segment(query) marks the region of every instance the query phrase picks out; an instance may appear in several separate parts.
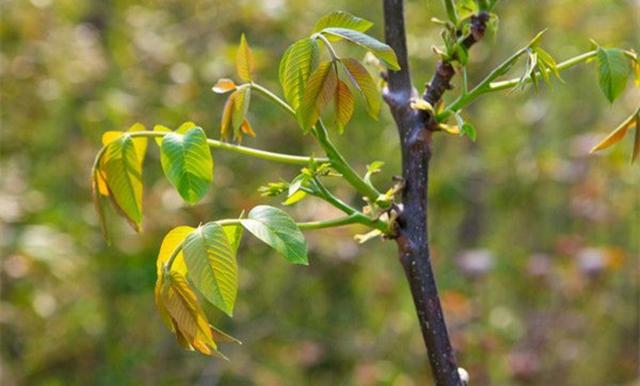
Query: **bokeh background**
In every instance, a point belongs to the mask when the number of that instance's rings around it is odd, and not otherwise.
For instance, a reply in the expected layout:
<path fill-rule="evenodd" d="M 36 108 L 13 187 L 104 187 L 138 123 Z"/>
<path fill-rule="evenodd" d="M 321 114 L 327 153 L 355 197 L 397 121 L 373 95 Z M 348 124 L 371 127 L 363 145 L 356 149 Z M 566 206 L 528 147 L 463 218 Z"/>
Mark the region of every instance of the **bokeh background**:
<path fill-rule="evenodd" d="M 172 226 L 234 216 L 258 203 L 280 204 L 278 199 L 262 199 L 255 190 L 264 182 L 293 178 L 297 169 L 215 151 L 215 185 L 202 204 L 186 207 L 162 175 L 157 148 L 151 146 L 145 166 L 144 233 L 136 236 L 118 218 L 111 221 L 117 239 L 111 247 L 102 240 L 90 196 L 89 170 L 103 131 L 125 129 L 136 121 L 173 127 L 192 119 L 216 138 L 224 98 L 209 91 L 217 78 L 234 76 L 235 45 L 244 31 L 258 59 L 258 80 L 280 93 L 277 78 L 278 58 L 290 43 L 308 33 L 317 17 L 340 8 L 376 22 L 372 35 L 382 37 L 381 5 L 376 1 L 263 0 L 259 1 L 2 0 L 0 30 L 1 145 L 0 150 L 0 383 L 7 385 L 430 385 L 430 374 L 411 299 L 393 242 L 372 241 L 360 248 L 351 238 L 363 229 L 345 228 L 308 232 L 311 263 L 309 267 L 292 266 L 247 236 L 239 252 L 241 286 L 234 320 L 217 315 L 216 322 L 244 342 L 243 346 L 223 346 L 228 362 L 181 350 L 154 309 L 155 256 L 162 237 Z M 630 164 L 631 137 L 603 155 L 589 156 L 587 150 L 638 105 L 640 91 L 631 84 L 612 108 L 598 89 L 595 65 L 582 65 L 562 74 L 565 82 L 514 93 L 502 92 L 477 101 L 465 114 L 478 130 L 478 140 L 437 136 L 431 182 L 431 238 L 435 264 L 447 319 L 460 364 L 471 373 L 474 385 L 638 385 L 639 341 L 639 166 Z M 547 26 L 543 45 L 560 60 L 588 50 L 590 37 L 605 45 L 639 49 L 640 2 L 629 0 L 500 1 L 500 32 L 472 49 L 469 79 L 473 82 Z M 386 108 L 378 122 L 368 117 L 359 103 L 353 123 L 336 141 L 359 170 L 375 159 L 387 163 L 374 182 L 384 188 L 399 171 L 399 151 L 395 129 Z M 320 151 L 281 111 L 255 96 L 249 116 L 259 137 L 245 141 L 251 146 L 297 154 Z M 431 16 L 445 17 L 439 1 L 407 1 L 408 39 L 416 86 L 429 79 L 435 60 L 430 47 L 441 42 Z M 337 215 L 317 201 L 307 200 L 290 209 L 300 221 Z M 358 198 L 343 183 L 331 186 L 342 197 L 358 205 Z"/>

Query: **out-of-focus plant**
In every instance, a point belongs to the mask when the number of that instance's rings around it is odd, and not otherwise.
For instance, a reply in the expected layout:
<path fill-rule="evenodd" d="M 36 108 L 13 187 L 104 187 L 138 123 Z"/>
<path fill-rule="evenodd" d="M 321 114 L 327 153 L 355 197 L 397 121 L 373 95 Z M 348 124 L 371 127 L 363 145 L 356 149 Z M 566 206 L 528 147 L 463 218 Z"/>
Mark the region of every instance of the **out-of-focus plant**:
<path fill-rule="evenodd" d="M 214 93 L 229 94 L 223 110 L 220 130 L 221 140 L 207 138 L 203 128 L 187 121 L 174 131 L 159 124 L 149 131 L 141 124 L 135 124 L 126 131 L 105 133 L 92 170 L 94 198 L 107 240 L 109 236 L 104 218 L 107 202 L 139 232 L 142 228 L 142 173 L 148 138 L 154 138 L 159 147 L 162 171 L 187 204 L 195 204 L 207 193 L 212 183 L 214 164 L 210 148 L 302 167 L 301 172 L 289 182 L 271 182 L 259 189 L 264 196 L 285 196 L 283 204 L 287 207 L 311 196 L 320 199 L 345 213 L 344 217 L 324 221 L 296 222 L 285 211 L 260 204 L 237 218 L 212 221 L 195 227 L 177 226 L 164 237 L 157 260 L 156 302 L 160 313 L 183 347 L 221 356 L 216 343 L 238 341 L 211 325 L 203 309 L 211 304 L 230 317 L 233 313 L 238 287 L 237 250 L 245 229 L 294 264 L 308 264 L 307 244 L 301 231 L 355 224 L 370 227 L 370 232 L 355 238 L 361 242 L 377 237 L 396 240 L 411 288 L 436 382 L 440 385 L 459 385 L 467 376 L 466 371 L 458 369 L 445 326 L 430 261 L 427 237 L 426 195 L 432 134 L 438 132 L 477 138 L 476 128 L 462 117 L 463 110 L 482 95 L 502 90 L 521 90 L 532 84 L 537 87 L 541 79 L 549 84 L 563 71 L 580 63 L 594 61 L 598 67 L 600 88 L 611 103 L 622 93 L 633 68 L 638 78 L 640 65 L 635 51 L 594 45 L 592 50 L 560 62 L 540 46 L 544 30 L 492 71 L 475 86 L 469 87 L 467 77 L 470 49 L 488 30 L 497 31 L 498 17 L 493 11 L 497 1 L 444 0 L 448 20 L 432 20 L 442 26 L 443 47 L 433 48 L 440 59 L 432 79 L 420 97 L 411 84 L 406 48 L 402 0 L 384 0 L 387 45 L 366 34 L 373 23 L 345 12 L 334 12 L 319 19 L 310 35 L 292 44 L 280 60 L 279 75 L 284 94 L 284 99 L 257 82 L 253 54 L 243 34 L 236 58 L 237 81 L 221 78 L 213 87 Z M 361 177 L 331 140 L 321 115 L 333 102 L 336 132 L 343 133 L 354 112 L 354 91 L 361 96 L 370 115 L 377 118 L 381 107 L 380 89 L 398 126 L 403 150 L 403 176 L 393 186 L 380 190 L 371 183 L 371 175 L 380 171 L 382 163 L 373 161 Z M 315 139 L 325 153 L 324 157 L 291 155 L 260 150 L 240 145 L 243 137 L 257 135 L 246 117 L 253 93 L 261 95 L 292 117 L 305 134 Z M 374 55 L 383 71 L 381 82 L 376 82 L 359 60 L 340 56 L 333 44 L 342 41 L 362 47 Z M 635 126 L 632 160 L 640 153 L 640 107 L 592 150 L 603 149 L 618 142 Z M 341 200 L 328 189 L 323 181 L 329 178 L 341 178 L 363 197 L 363 208 L 356 208 Z M 456 72 L 462 74 L 462 88 L 458 97 L 446 106 L 441 99 Z M 526 58 L 524 73 L 512 79 L 503 79 L 521 58 Z"/>

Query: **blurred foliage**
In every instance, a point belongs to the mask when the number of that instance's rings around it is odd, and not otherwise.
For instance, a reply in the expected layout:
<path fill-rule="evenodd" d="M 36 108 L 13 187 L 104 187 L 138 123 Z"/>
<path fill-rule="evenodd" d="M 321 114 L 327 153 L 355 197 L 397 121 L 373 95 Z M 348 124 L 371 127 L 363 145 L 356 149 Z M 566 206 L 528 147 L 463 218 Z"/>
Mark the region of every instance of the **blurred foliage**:
<path fill-rule="evenodd" d="M 162 175 L 157 151 L 149 151 L 145 172 L 145 233 L 133 235 L 120 221 L 114 223 L 118 241 L 109 248 L 102 240 L 90 197 L 89 171 L 103 131 L 125 129 L 136 121 L 173 127 L 191 119 L 217 138 L 223 97 L 209 91 L 216 79 L 233 74 L 236 43 L 244 31 L 256 54 L 257 79 L 277 91 L 277 61 L 288 44 L 306 34 L 319 16 L 339 8 L 376 22 L 372 35 L 382 37 L 381 6 L 364 1 L 257 0 L 253 1 L 1 0 L 0 53 L 1 138 L 0 153 L 0 329 L 0 375 L 3 385 L 424 385 L 430 377 L 415 313 L 393 242 L 374 241 L 358 248 L 351 236 L 362 229 L 346 228 L 309 232 L 311 266 L 291 266 L 260 244 L 249 240 L 240 248 L 240 293 L 233 323 L 217 314 L 216 323 L 242 340 L 245 345 L 221 347 L 229 362 L 181 350 L 153 307 L 154 260 L 163 234 L 171 227 L 231 216 L 264 201 L 255 190 L 267 181 L 293 178 L 297 169 L 217 152 L 214 188 L 200 205 L 187 207 Z M 566 82 L 510 94 L 506 92 L 484 97 L 464 114 L 478 130 L 478 141 L 439 135 L 435 142 L 431 192 L 431 238 L 442 297 L 459 361 L 470 373 L 473 385 L 637 385 L 638 356 L 639 236 L 638 167 L 629 165 L 630 141 L 596 156 L 588 156 L 589 149 L 637 106 L 640 93 L 630 87 L 612 109 L 598 88 L 595 66 L 583 65 L 562 74 Z M 500 1 L 500 32 L 471 50 L 469 79 L 472 83 L 546 26 L 545 48 L 560 60 L 589 49 L 589 37 L 605 45 L 639 49 L 638 2 L 631 0 Z M 385 161 L 384 171 L 373 178 L 379 186 L 391 185 L 391 177 L 399 172 L 399 150 L 394 126 L 386 110 L 379 121 L 373 121 L 359 104 L 351 125 L 336 142 L 362 172 L 372 160 Z M 258 138 L 245 140 L 251 146 L 297 154 L 320 152 L 284 114 L 257 97 L 249 115 Z M 430 46 L 440 44 L 437 27 L 428 20 L 433 16 L 446 17 L 439 1 L 407 1 L 408 39 L 416 86 L 429 79 L 435 60 Z M 337 213 L 317 201 L 306 200 L 291 209 L 300 220 L 330 218 Z M 359 202 L 344 185 L 333 187 L 344 199 Z"/>

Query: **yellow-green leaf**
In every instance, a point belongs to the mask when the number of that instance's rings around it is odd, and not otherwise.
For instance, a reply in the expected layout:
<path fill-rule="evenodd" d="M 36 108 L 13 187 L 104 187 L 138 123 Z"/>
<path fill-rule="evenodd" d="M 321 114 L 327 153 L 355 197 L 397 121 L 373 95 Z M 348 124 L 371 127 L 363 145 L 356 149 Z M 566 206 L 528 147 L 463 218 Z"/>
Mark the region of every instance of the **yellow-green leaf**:
<path fill-rule="evenodd" d="M 361 32 L 365 32 L 373 26 L 372 22 L 356 16 L 344 11 L 335 11 L 320 18 L 316 23 L 312 32 L 319 32 L 326 28 L 336 27 L 339 28 L 344 28 Z"/>
<path fill-rule="evenodd" d="M 105 132 L 102 136 L 102 142 L 103 146 L 106 146 L 112 142 L 118 139 L 126 133 L 130 133 L 142 131 L 146 130 L 145 126 L 140 123 L 134 123 L 126 132 L 118 131 L 109 131 Z M 148 139 L 144 137 L 138 137 L 136 138 L 132 138 L 135 147 L 139 162 L 142 163 L 145 157 Z"/>
<path fill-rule="evenodd" d="M 336 126 L 341 135 L 352 116 L 354 109 L 354 98 L 349 88 L 342 80 L 338 80 L 335 97 Z"/>
<path fill-rule="evenodd" d="M 249 107 L 251 95 L 251 87 L 241 87 L 236 90 L 231 96 L 233 99 L 233 108 L 231 116 L 231 122 L 235 139 L 241 137 L 241 131 L 243 123 Z"/>
<path fill-rule="evenodd" d="M 172 271 L 164 280 L 161 292 L 161 303 L 165 308 L 173 323 L 179 341 L 182 339 L 195 349 L 206 355 L 210 355 L 217 350 L 208 321 L 201 307 L 198 302 L 195 294 L 189 286 L 185 277 L 178 272 Z"/>
<path fill-rule="evenodd" d="M 249 83 L 252 79 L 252 75 L 255 67 L 255 65 L 253 54 L 247 42 L 244 34 L 242 34 L 236 57 L 236 69 L 238 77 L 242 80 Z"/>
<path fill-rule="evenodd" d="M 337 78 L 333 63 L 329 61 L 321 62 L 315 71 L 309 77 L 298 113 L 300 123 L 304 131 L 307 132 L 313 127 L 319 118 L 321 112 L 328 104 L 330 100 L 334 95 L 337 82 Z"/>
<path fill-rule="evenodd" d="M 165 264 L 174 253 L 176 250 L 180 249 L 172 264 L 171 269 L 176 271 L 186 276 L 187 270 L 184 261 L 183 253 L 181 249 L 184 241 L 189 234 L 195 230 L 195 228 L 188 226 L 179 226 L 174 228 L 166 234 L 161 244 L 157 259 L 157 274 L 159 278 L 163 271 Z"/>
<path fill-rule="evenodd" d="M 184 243 L 183 250 L 189 278 L 194 285 L 205 298 L 228 315 L 232 315 L 236 297 L 238 284 L 236 256 L 225 231 L 221 225 L 211 222 L 199 227 L 188 236 Z"/>
<path fill-rule="evenodd" d="M 400 68 L 395 53 L 391 47 L 370 36 L 358 31 L 342 28 L 336 28 L 330 27 L 322 30 L 322 34 L 341 37 L 353 43 L 369 50 L 381 60 L 385 63 L 388 68 L 394 71 L 400 70 Z"/>
<path fill-rule="evenodd" d="M 141 164 L 138 158 L 133 140 L 128 135 L 124 135 L 119 138 L 108 145 L 101 159 L 99 168 L 102 172 L 107 184 L 112 202 L 116 208 L 129 222 L 138 233 L 141 229 L 142 211 L 142 192 L 143 188 L 141 179 L 142 169 Z"/>
<path fill-rule="evenodd" d="M 285 98 L 295 111 L 299 107 L 304 94 L 305 86 L 319 55 L 317 42 L 313 39 L 309 38 L 305 38 L 296 42 L 289 47 L 281 59 L 279 70 L 279 79 L 285 95 Z"/>
<path fill-rule="evenodd" d="M 231 119 L 233 114 L 234 108 L 234 94 L 231 94 L 227 99 L 224 106 L 221 120 L 220 137 L 224 140 L 228 140 L 230 136 L 231 132 Z"/>
<path fill-rule="evenodd" d="M 368 113 L 374 118 L 378 117 L 381 107 L 381 97 L 377 86 L 367 70 L 359 61 L 351 58 L 345 58 L 340 60 L 350 81 L 357 90 L 358 90 L 365 100 Z"/>
<path fill-rule="evenodd" d="M 156 124 L 153 129 L 154 132 L 169 133 L 173 131 L 164 125 Z M 156 136 L 155 141 L 159 147 L 161 144 L 163 140 L 164 137 L 157 137 Z"/>

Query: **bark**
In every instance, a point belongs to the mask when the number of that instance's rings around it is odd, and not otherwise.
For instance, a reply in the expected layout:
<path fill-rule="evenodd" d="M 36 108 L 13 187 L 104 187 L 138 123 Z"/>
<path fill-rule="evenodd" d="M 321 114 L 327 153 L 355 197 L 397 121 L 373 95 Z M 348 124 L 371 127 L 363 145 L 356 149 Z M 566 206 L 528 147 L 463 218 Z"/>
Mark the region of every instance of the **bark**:
<path fill-rule="evenodd" d="M 462 386 L 453 349 L 450 342 L 442 310 L 430 257 L 427 222 L 427 196 L 432 134 L 438 126 L 434 118 L 426 111 L 412 109 L 410 105 L 412 97 L 417 97 L 417 93 L 412 86 L 407 53 L 402 0 L 383 0 L 386 42 L 395 50 L 401 69 L 398 71 L 390 71 L 387 75 L 387 86 L 383 91 L 384 98 L 389 107 L 398 128 L 402 151 L 402 174 L 404 181 L 404 187 L 402 193 L 402 206 L 397 219 L 396 239 L 399 249 L 399 257 L 409 283 L 434 379 L 438 386 Z M 455 74 L 455 68 L 449 63 L 440 61 L 433 76 L 422 97 L 434 107 L 447 89 L 451 88 L 450 81 Z M 472 34 L 464 41 L 465 47 L 469 47 L 482 37 L 488 17 L 485 13 L 472 17 Z"/>

